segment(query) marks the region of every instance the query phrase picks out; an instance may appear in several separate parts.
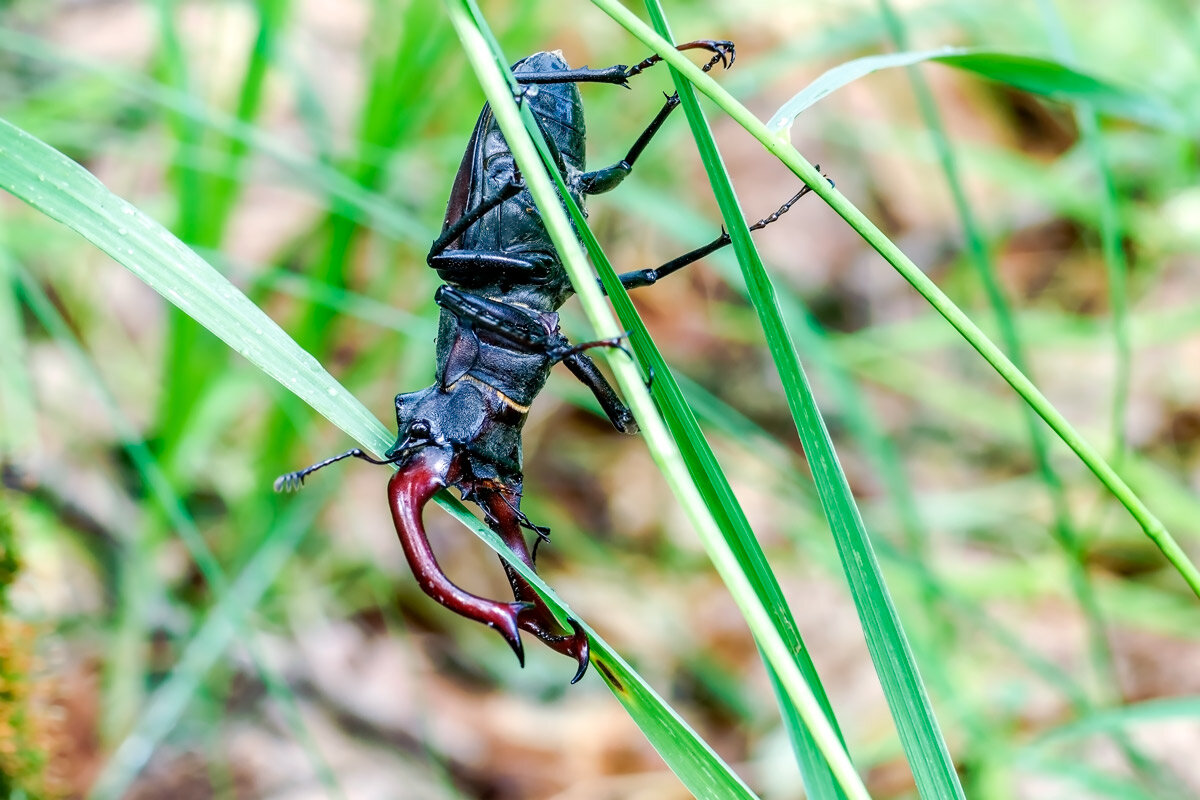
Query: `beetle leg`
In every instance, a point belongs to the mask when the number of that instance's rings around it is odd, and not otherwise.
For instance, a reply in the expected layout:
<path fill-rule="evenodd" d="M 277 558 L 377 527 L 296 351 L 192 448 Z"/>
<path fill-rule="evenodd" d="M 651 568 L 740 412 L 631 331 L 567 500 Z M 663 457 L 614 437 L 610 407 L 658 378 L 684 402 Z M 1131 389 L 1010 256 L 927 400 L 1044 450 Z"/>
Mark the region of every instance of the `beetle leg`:
<path fill-rule="evenodd" d="M 663 60 L 661 56 L 655 54 L 632 66 L 616 65 L 605 68 L 580 68 L 563 70 L 514 72 L 513 76 L 518 82 L 524 84 L 587 83 L 603 83 L 619 85 L 626 85 L 628 80 Z M 715 54 L 703 69 L 707 71 L 718 62 L 726 68 L 731 66 L 736 56 L 734 43 L 723 40 L 698 40 L 675 46 L 677 50 L 704 49 Z"/>
<path fill-rule="evenodd" d="M 681 104 L 677 92 L 667 96 L 663 106 L 633 144 L 623 159 L 607 167 L 583 174 L 576 180 L 580 191 L 585 194 L 599 194 L 612 190 L 627 177 L 636 161 L 670 115 Z M 735 55 L 733 42 L 705 40 L 678 46 L 679 50 L 701 47 L 714 50 L 716 54 L 702 69 L 706 73 L 719 62 L 726 68 L 732 65 Z M 661 61 L 661 57 L 655 55 L 632 67 L 626 74 L 630 77 Z"/>
<path fill-rule="evenodd" d="M 432 245 L 427 257 L 427 261 L 441 254 L 469 228 L 490 211 L 517 195 L 526 187 L 520 175 L 514 172 L 512 178 L 493 196 L 484 200 L 446 227 Z"/>
<path fill-rule="evenodd" d="M 723 228 L 721 234 L 709 243 L 679 256 L 656 268 L 638 270 L 620 274 L 619 278 L 627 290 L 651 285 L 663 278 L 717 251 L 731 243 L 731 237 Z M 806 185 L 773 213 L 749 226 L 750 231 L 758 231 L 776 221 L 792 207 L 798 200 L 811 191 L 811 187 Z"/>
<path fill-rule="evenodd" d="M 631 147 L 623 159 L 609 166 L 580 175 L 575 181 L 581 193 L 591 195 L 600 194 L 614 189 L 629 175 L 635 162 L 680 102 L 677 93 L 668 96 L 663 106 Z"/>
<path fill-rule="evenodd" d="M 586 634 L 575 620 L 569 620 L 571 632 L 564 630 L 532 586 L 505 561 L 501 559 L 516 600 L 527 607 L 518 614 L 518 623 L 521 629 L 528 631 L 554 650 L 575 659 L 579 669 L 570 683 L 577 683 L 585 674 L 589 661 L 589 643 Z M 487 513 L 488 522 L 517 558 L 533 570 L 534 563 L 521 530 L 521 514 L 517 506 L 499 491 L 481 492 L 478 501 Z"/>
<path fill-rule="evenodd" d="M 461 589 L 446 577 L 437 563 L 427 538 L 422 519 L 423 508 L 437 491 L 445 487 L 453 466 L 453 453 L 446 447 L 429 447 L 419 451 L 401 464 L 399 471 L 392 476 L 388 484 L 390 504 L 394 523 L 406 557 L 421 589 L 440 604 L 461 615 L 495 628 L 510 646 L 523 667 L 524 656 L 518 619 L 534 607 L 528 602 L 502 603 L 482 598 Z"/>
<path fill-rule="evenodd" d="M 593 360 L 584 353 L 576 352 L 563 359 L 563 363 L 582 383 L 590 389 L 615 428 L 620 432 L 633 434 L 639 431 L 637 423 L 628 407 L 623 403 L 610 383 L 596 366 Z"/>
<path fill-rule="evenodd" d="M 682 51 L 693 49 L 704 49 L 716 53 L 702 69 L 706 72 L 718 63 L 721 63 L 724 69 L 730 68 L 736 59 L 735 45 L 732 41 L 724 40 L 697 40 L 676 45 L 675 50 Z M 627 70 L 626 77 L 632 77 L 662 61 L 662 56 L 653 54 Z"/>

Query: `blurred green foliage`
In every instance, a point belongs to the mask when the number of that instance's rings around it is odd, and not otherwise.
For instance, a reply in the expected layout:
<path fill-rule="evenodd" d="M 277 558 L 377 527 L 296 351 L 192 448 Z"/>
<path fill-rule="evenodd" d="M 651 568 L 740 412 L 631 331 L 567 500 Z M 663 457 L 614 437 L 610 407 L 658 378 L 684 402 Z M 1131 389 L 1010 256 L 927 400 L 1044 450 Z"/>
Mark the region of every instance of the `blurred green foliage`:
<path fill-rule="evenodd" d="M 409 780 L 415 796 L 548 797 L 601 779 L 618 796 L 679 792 L 625 720 L 612 718 L 599 681 L 567 692 L 560 659 L 536 652 L 522 673 L 493 634 L 441 612 L 412 585 L 389 527 L 380 472 L 359 465 L 319 476 L 329 501 L 282 501 L 269 490 L 273 476 L 349 446 L 328 423 L 77 237 L 9 198 L 0 198 L 3 454 L 29 478 L 5 497 L 27 565 L 10 616 L 37 623 L 68 695 L 61 714 L 102 738 L 62 767 L 79 796 L 144 717 L 154 690 L 197 663 L 184 657 L 201 633 L 234 619 L 230 598 L 253 597 L 236 647 L 212 657 L 182 701 L 182 721 L 150 743 L 134 797 L 194 787 L 203 796 L 266 796 L 290 779 L 314 782 L 326 795 L 362 796 L 371 781 Z M 676 38 L 725 37 L 739 42 L 737 68 L 714 77 L 764 120 L 827 68 L 870 54 L 953 45 L 1057 59 L 1172 110 L 1182 126 L 1150 126 L 1057 103 L 934 65 L 867 76 L 804 111 L 790 138 L 1012 356 L 1194 554 L 1200 468 L 1200 293 L 1197 113 L 1200 22 L 1184 1 L 985 3 L 668 3 Z M 809 197 L 757 238 L 786 323 L 809 373 L 969 797 L 1198 797 L 1196 693 L 1196 600 L 1130 518 L 933 313 L 818 200 Z M 437 278 L 423 263 L 482 96 L 439 3 L 5 2 L 0 18 L 0 115 L 77 160 L 215 265 L 385 421 L 395 394 L 430 382 Z M 755 648 L 639 442 L 611 435 L 578 385 L 557 375 L 528 425 L 525 511 L 556 531 L 538 564 L 546 580 L 633 662 L 763 797 L 796 798 L 799 782 Z M 872 797 L 912 797 L 912 779 L 874 678 L 803 454 L 734 260 L 724 255 L 633 297 L 689 399 L 788 599 Z M 591 204 L 589 221 L 618 270 L 654 265 L 711 238 L 721 221 L 680 113 L 619 192 Z M 507 56 L 560 47 L 575 64 L 634 63 L 645 49 L 590 5 L 512 2 L 482 6 Z M 672 86 L 665 70 L 624 89 L 585 87 L 592 163 L 618 158 Z M 745 213 L 755 220 L 796 191 L 795 179 L 739 130 L 710 114 Z M 447 572 L 485 594 L 506 591 L 492 557 L 450 524 L 438 541 Z M 568 306 L 564 324 L 574 338 L 589 339 L 581 314 Z M 212 567 L 256 595 L 215 587 Z M 212 551 L 208 567 L 182 539 Z"/>

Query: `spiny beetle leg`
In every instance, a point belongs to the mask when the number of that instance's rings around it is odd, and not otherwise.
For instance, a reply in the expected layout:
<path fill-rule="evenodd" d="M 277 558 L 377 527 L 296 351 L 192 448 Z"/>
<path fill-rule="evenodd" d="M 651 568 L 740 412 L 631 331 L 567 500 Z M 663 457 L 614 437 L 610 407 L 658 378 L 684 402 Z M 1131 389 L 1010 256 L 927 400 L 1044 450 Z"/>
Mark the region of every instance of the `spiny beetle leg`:
<path fill-rule="evenodd" d="M 546 71 L 523 71 L 512 73 L 515 80 L 521 84 L 602 83 L 628 86 L 628 80 L 663 60 L 661 56 L 655 54 L 631 67 L 619 65 L 603 68 L 581 68 Z M 734 42 L 723 40 L 697 40 L 675 46 L 677 50 L 704 49 L 715 54 L 702 69 L 707 72 L 719 62 L 726 68 L 732 65 L 736 57 Z"/>
<path fill-rule="evenodd" d="M 636 161 L 681 101 L 677 94 L 666 95 L 664 104 L 656 115 L 635 141 L 623 159 L 607 167 L 586 173 L 578 178 L 578 185 L 584 194 L 600 194 L 614 189 L 629 175 Z M 719 62 L 727 69 L 735 59 L 734 43 L 727 41 L 702 40 L 677 46 L 678 51 L 702 47 L 717 52 L 701 70 L 707 72 Z M 654 55 L 629 69 L 626 76 L 631 77 L 662 60 L 660 56 Z"/>
<path fill-rule="evenodd" d="M 575 659 L 579 668 L 571 682 L 575 683 L 582 678 L 589 662 L 589 645 L 587 635 L 574 620 L 569 620 L 572 629 L 569 633 L 563 629 L 544 602 L 529 583 L 506 562 L 501 560 L 516 600 L 526 606 L 518 615 L 518 627 L 531 633 L 554 650 Z M 534 569 L 534 564 L 521 529 L 521 511 L 500 491 L 480 492 L 478 501 L 485 511 L 489 524 L 521 562 Z"/>
<path fill-rule="evenodd" d="M 527 602 L 501 603 L 476 596 L 460 588 L 445 576 L 437 562 L 430 546 L 423 524 L 422 513 L 425 506 L 438 490 L 446 486 L 454 457 L 450 448 L 430 447 L 419 451 L 402 463 L 389 482 L 389 500 L 395 527 L 407 559 L 421 589 L 432 598 L 450 610 L 496 629 L 510 646 L 523 667 L 524 655 L 520 634 L 519 618 L 533 607 Z"/>
<path fill-rule="evenodd" d="M 716 53 L 703 70 L 707 72 L 717 63 L 721 63 L 723 68 L 727 69 L 732 66 L 736 58 L 736 52 L 734 42 L 726 40 L 697 40 L 677 45 L 674 49 L 681 51 L 692 49 L 704 49 Z M 626 77 L 629 78 L 639 74 L 650 67 L 662 61 L 662 56 L 655 54 L 648 57 L 638 64 L 626 70 Z"/>

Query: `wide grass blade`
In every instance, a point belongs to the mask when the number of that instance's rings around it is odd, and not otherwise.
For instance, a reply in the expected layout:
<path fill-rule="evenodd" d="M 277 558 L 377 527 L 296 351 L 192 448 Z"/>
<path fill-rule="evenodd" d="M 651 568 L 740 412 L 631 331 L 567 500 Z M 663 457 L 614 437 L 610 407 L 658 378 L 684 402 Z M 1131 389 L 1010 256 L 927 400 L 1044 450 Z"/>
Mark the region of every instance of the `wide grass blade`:
<path fill-rule="evenodd" d="M 49 216 L 76 230 L 287 388 L 372 452 L 380 455 L 394 440 L 386 428 L 313 359 L 226 279 L 152 219 L 107 190 L 96 178 L 58 151 L 0 119 L 0 186 Z M 655 746 L 689 788 L 701 797 L 754 798 L 753 793 L 692 729 L 589 627 L 596 670 L 608 681 Z M 509 549 L 463 505 L 444 492 L 435 499 L 503 557 L 512 558 Z M 561 618 L 577 618 L 536 575 L 514 560 L 509 562 L 535 586 Z"/>
<path fill-rule="evenodd" d="M 371 440 L 385 448 L 389 443 L 386 431 L 362 405 L 346 397 L 346 392 L 323 368 L 232 284 L 158 223 L 111 192 L 78 164 L 6 121 L 0 120 L 0 186 L 54 219 L 73 228 L 234 349 L 355 438 Z"/>
<path fill-rule="evenodd" d="M 917 290 L 1036 412 L 1127 510 L 1181 576 L 1195 595 L 1200 598 L 1200 571 L 1164 525 L 1091 444 L 1077 431 L 1032 382 L 932 280 L 860 210 L 835 188 L 778 132 L 769 130 L 755 115 L 616 0 L 591 0 L 658 54 L 719 106 L 810 187 Z"/>

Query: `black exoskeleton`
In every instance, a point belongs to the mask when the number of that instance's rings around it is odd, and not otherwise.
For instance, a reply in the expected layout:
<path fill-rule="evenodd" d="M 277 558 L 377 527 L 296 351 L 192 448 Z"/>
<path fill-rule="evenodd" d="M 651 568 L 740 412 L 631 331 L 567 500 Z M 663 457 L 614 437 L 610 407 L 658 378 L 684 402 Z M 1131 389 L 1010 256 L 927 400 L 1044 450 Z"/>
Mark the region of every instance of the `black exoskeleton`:
<path fill-rule="evenodd" d="M 441 488 L 452 487 L 482 508 L 487 521 L 519 559 L 532 568 L 533 560 L 522 529 L 529 528 L 543 540 L 549 531 L 532 524 L 520 510 L 522 487 L 521 433 L 530 405 L 559 361 L 592 390 L 613 425 L 621 432 L 637 432 L 634 417 L 585 351 L 596 346 L 620 346 L 612 339 L 572 346 L 560 332 L 557 309 L 573 294 L 571 283 L 488 105 L 483 107 L 453 184 L 441 236 L 432 245 L 427 261 L 445 282 L 434 296 L 441 309 L 436 346 L 436 382 L 425 390 L 396 395 L 397 440 L 380 461 L 356 449 L 277 479 L 275 490 L 297 489 L 311 472 L 348 457 L 399 467 L 389 482 L 389 498 L 395 525 L 406 556 L 423 590 L 447 608 L 499 630 L 523 664 L 522 629 L 577 661 L 576 683 L 588 665 L 588 638 L 574 619 L 565 630 L 525 580 L 505 563 L 515 602 L 496 602 L 461 590 L 442 573 L 429 546 L 422 520 L 423 507 Z M 582 209 L 585 196 L 609 191 L 619 185 L 680 100 L 671 95 L 622 160 L 598 170 L 586 171 L 584 114 L 578 84 L 590 82 L 621 84 L 661 60 L 655 55 L 634 66 L 571 69 L 558 52 L 540 52 L 518 62 L 511 68 L 518 83 L 536 88 L 521 99 L 530 106 L 574 198 Z M 634 271 L 620 276 L 626 288 L 644 287 L 728 244 L 727 233 L 655 269 Z M 679 49 L 704 49 L 714 54 L 704 68 L 734 63 L 733 43 L 707 40 L 680 45 Z M 772 215 L 751 227 L 756 230 L 776 220 L 804 193 L 804 189 Z"/>

